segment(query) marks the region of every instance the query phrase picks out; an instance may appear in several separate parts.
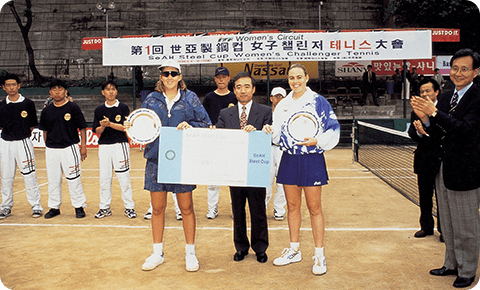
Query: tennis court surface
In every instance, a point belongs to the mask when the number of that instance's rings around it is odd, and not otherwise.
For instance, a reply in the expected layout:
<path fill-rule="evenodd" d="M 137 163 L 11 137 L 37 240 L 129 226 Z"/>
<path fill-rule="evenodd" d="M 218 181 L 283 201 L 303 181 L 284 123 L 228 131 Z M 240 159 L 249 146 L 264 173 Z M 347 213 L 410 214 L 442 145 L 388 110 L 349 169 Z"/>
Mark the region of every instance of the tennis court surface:
<path fill-rule="evenodd" d="M 234 251 L 230 200 L 227 187 L 221 187 L 219 218 L 207 220 L 206 186 L 200 186 L 193 192 L 197 223 L 196 250 L 201 269 L 194 273 L 185 272 L 184 239 L 181 221 L 176 221 L 171 195 L 168 200 L 166 227 L 164 241 L 165 263 L 153 271 L 147 272 L 141 270 L 141 266 L 152 250 L 151 222 L 142 218 L 149 206 L 149 195 L 143 188 L 144 159 L 139 149 L 132 149 L 132 183 L 138 218 L 130 220 L 123 215 L 124 210 L 117 179 L 113 180 L 112 216 L 100 220 L 94 218 L 99 203 L 98 154 L 97 149 L 89 149 L 87 159 L 83 164 L 82 180 L 87 198 L 86 219 L 76 219 L 70 201 L 67 183 L 63 181 L 63 203 L 60 216 L 47 220 L 43 218 L 33 219 L 26 199 L 23 181 L 18 172 L 14 186 L 14 205 L 11 216 L 0 222 L 0 280 L 10 289 L 269 289 L 451 289 L 455 276 L 437 277 L 429 275 L 428 270 L 443 266 L 444 244 L 439 242 L 437 234 L 421 239 L 412 237 L 418 228 L 419 208 L 379 178 L 357 163 L 352 162 L 352 149 L 335 149 L 325 153 L 331 182 L 322 189 L 324 214 L 326 222 L 325 251 L 327 262 L 327 275 L 314 276 L 311 271 L 314 248 L 308 213 L 304 202 L 302 208 L 301 246 L 303 261 L 283 267 L 273 266 L 272 262 L 288 244 L 288 221 L 274 221 L 272 204 L 267 209 L 270 244 L 267 253 L 269 259 L 266 264 L 258 263 L 252 251 L 242 262 L 233 262 Z M 42 206 L 47 212 L 47 182 L 43 149 L 36 149 L 38 179 L 42 196 Z"/>

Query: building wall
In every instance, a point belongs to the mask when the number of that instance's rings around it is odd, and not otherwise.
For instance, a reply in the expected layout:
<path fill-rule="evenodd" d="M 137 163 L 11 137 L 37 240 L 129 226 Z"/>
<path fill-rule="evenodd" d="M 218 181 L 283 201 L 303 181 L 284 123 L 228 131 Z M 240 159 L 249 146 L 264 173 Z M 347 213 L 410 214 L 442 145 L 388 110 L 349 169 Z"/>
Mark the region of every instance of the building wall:
<path fill-rule="evenodd" d="M 298 1 L 288 0 L 198 0 L 115 0 L 115 9 L 108 13 L 109 37 L 129 35 L 193 32 L 206 32 L 236 30 L 244 31 L 277 29 L 283 31 L 293 29 L 319 29 L 319 1 L 309 0 Z M 56 74 L 71 79 L 86 77 L 91 78 L 105 76 L 105 70 L 100 64 L 102 60 L 101 51 L 82 51 L 81 42 L 83 37 L 100 37 L 105 35 L 106 15 L 95 7 L 98 0 L 32 0 L 33 23 L 29 36 L 34 49 L 37 67 L 43 75 L 52 76 Z M 327 30 L 382 28 L 384 0 L 326 0 L 321 7 L 321 28 Z M 5 5 L 0 12 L 0 69 L 28 75 L 27 56 L 22 36 L 9 7 Z M 131 75 L 131 68 L 115 68 L 115 75 Z M 15 0 L 15 6 L 19 14 L 23 14 L 24 0 Z M 193 66 L 194 74 L 202 74 L 197 66 Z"/>

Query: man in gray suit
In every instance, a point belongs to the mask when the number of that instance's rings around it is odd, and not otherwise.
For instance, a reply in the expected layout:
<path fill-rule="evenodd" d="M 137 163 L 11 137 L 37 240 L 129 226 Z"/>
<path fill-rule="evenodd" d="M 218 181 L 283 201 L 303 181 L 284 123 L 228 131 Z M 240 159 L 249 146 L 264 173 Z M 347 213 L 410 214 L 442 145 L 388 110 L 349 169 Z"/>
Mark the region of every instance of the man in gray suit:
<path fill-rule="evenodd" d="M 234 261 L 241 261 L 248 253 L 250 245 L 247 235 L 246 220 L 246 211 L 245 209 L 247 198 L 250 211 L 251 221 L 251 247 L 256 254 L 257 261 L 264 264 L 268 259 L 265 252 L 268 246 L 268 229 L 265 204 L 266 188 L 262 187 L 237 187 L 231 186 L 230 188 L 234 226 L 234 241 L 236 252 L 234 255 Z M 263 126 L 272 122 L 272 109 L 267 106 L 255 103 L 252 100 L 255 89 L 255 80 L 246 72 L 240 72 L 233 78 L 234 88 L 234 92 L 239 103 L 233 107 L 221 109 L 216 128 L 241 129 L 247 132 L 258 130 L 262 130 Z"/>
<path fill-rule="evenodd" d="M 479 259 L 480 239 L 480 216 L 479 212 L 480 200 L 480 89 L 472 82 L 479 72 L 480 62 L 479 54 L 469 49 L 462 49 L 455 53 L 450 62 L 451 66 L 450 77 L 455 85 L 454 91 L 447 91 L 440 95 L 436 107 L 431 100 L 413 97 L 411 103 L 414 110 L 417 115 L 427 127 L 426 132 L 435 139 L 441 147 L 441 166 L 436 179 L 436 185 L 442 232 L 445 240 L 446 249 L 444 267 L 430 271 L 431 275 L 439 276 L 454 275 L 458 276 L 453 285 L 458 288 L 467 287 L 474 282 Z"/>

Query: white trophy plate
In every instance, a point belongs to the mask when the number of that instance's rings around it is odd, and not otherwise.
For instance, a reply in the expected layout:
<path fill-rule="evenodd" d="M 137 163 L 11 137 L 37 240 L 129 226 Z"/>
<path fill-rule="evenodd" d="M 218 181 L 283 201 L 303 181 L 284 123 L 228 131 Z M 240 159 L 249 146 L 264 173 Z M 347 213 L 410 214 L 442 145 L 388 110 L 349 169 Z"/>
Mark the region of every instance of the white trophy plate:
<path fill-rule="evenodd" d="M 161 121 L 157 114 L 153 110 L 145 108 L 142 108 L 135 110 L 128 116 L 126 121 L 130 123 L 130 127 L 127 131 L 128 136 L 134 141 L 141 144 L 147 144 L 152 142 L 159 136 L 161 129 Z"/>
<path fill-rule="evenodd" d="M 318 133 L 319 129 L 319 123 L 316 117 L 312 113 L 306 112 L 298 112 L 293 115 L 289 120 L 287 124 L 287 132 L 295 141 L 300 142 L 305 141 L 305 138 L 311 138 L 315 137 Z"/>

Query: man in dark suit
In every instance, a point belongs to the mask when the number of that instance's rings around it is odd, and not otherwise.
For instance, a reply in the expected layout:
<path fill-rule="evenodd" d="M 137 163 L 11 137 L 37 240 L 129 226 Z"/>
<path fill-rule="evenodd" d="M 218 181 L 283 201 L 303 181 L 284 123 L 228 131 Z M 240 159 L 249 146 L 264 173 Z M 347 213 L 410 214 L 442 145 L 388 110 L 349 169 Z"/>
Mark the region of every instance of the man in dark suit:
<path fill-rule="evenodd" d="M 368 65 L 367 67 L 367 71 L 363 73 L 363 94 L 362 99 L 360 105 L 362 106 L 366 103 L 367 93 L 371 93 L 373 100 L 374 104 L 379 107 L 376 96 L 376 75 L 372 70 L 372 65 Z"/>
<path fill-rule="evenodd" d="M 435 179 L 440 167 L 441 162 L 439 157 L 440 149 L 440 145 L 431 136 L 426 133 L 424 126 L 419 117 L 413 111 L 411 114 L 411 124 L 409 128 L 408 133 L 412 140 L 418 143 L 417 147 L 414 153 L 414 171 L 417 175 L 418 188 L 419 192 L 420 216 L 420 223 L 421 229 L 414 234 L 415 238 L 422 238 L 428 235 L 433 235 L 434 221 L 432 216 L 433 198 L 435 191 Z M 420 97 L 425 98 L 429 98 L 435 105 L 437 102 L 437 98 L 440 92 L 440 86 L 434 79 L 424 79 L 419 83 L 420 91 Z M 437 219 L 438 231 L 441 233 L 440 219 Z M 440 234 L 440 241 L 443 241 L 443 236 Z M 437 207 L 437 218 L 439 212 Z"/>
<path fill-rule="evenodd" d="M 231 186 L 230 188 L 234 226 L 234 239 L 235 247 L 237 251 L 234 255 L 234 261 L 242 261 L 248 253 L 250 245 L 247 235 L 246 218 L 246 213 L 245 209 L 247 198 L 250 211 L 251 221 L 251 247 L 255 251 L 258 262 L 265 263 L 268 259 L 265 252 L 268 246 L 268 230 L 265 204 L 266 188 L 262 187 L 237 187 Z M 255 89 L 255 80 L 246 72 L 239 72 L 233 80 L 234 86 L 234 92 L 239 103 L 233 107 L 221 109 L 216 128 L 241 129 L 248 132 L 262 129 L 265 124 L 271 124 L 272 120 L 272 111 L 270 107 L 252 102 L 252 100 Z"/>
<path fill-rule="evenodd" d="M 412 98 L 411 103 L 415 111 L 427 128 L 427 133 L 433 137 L 441 146 L 441 166 L 436 179 L 436 185 L 441 221 L 442 232 L 445 240 L 446 249 L 444 267 L 431 270 L 430 274 L 438 276 L 454 275 L 458 276 L 453 285 L 457 287 L 468 287 L 474 282 L 479 259 L 480 239 L 480 216 L 479 212 L 480 200 L 480 89 L 472 82 L 479 72 L 480 62 L 480 55 L 469 49 L 463 49 L 456 52 L 451 59 L 450 78 L 455 86 L 455 90 L 442 93 L 436 106 L 431 101 L 416 97 Z"/>

